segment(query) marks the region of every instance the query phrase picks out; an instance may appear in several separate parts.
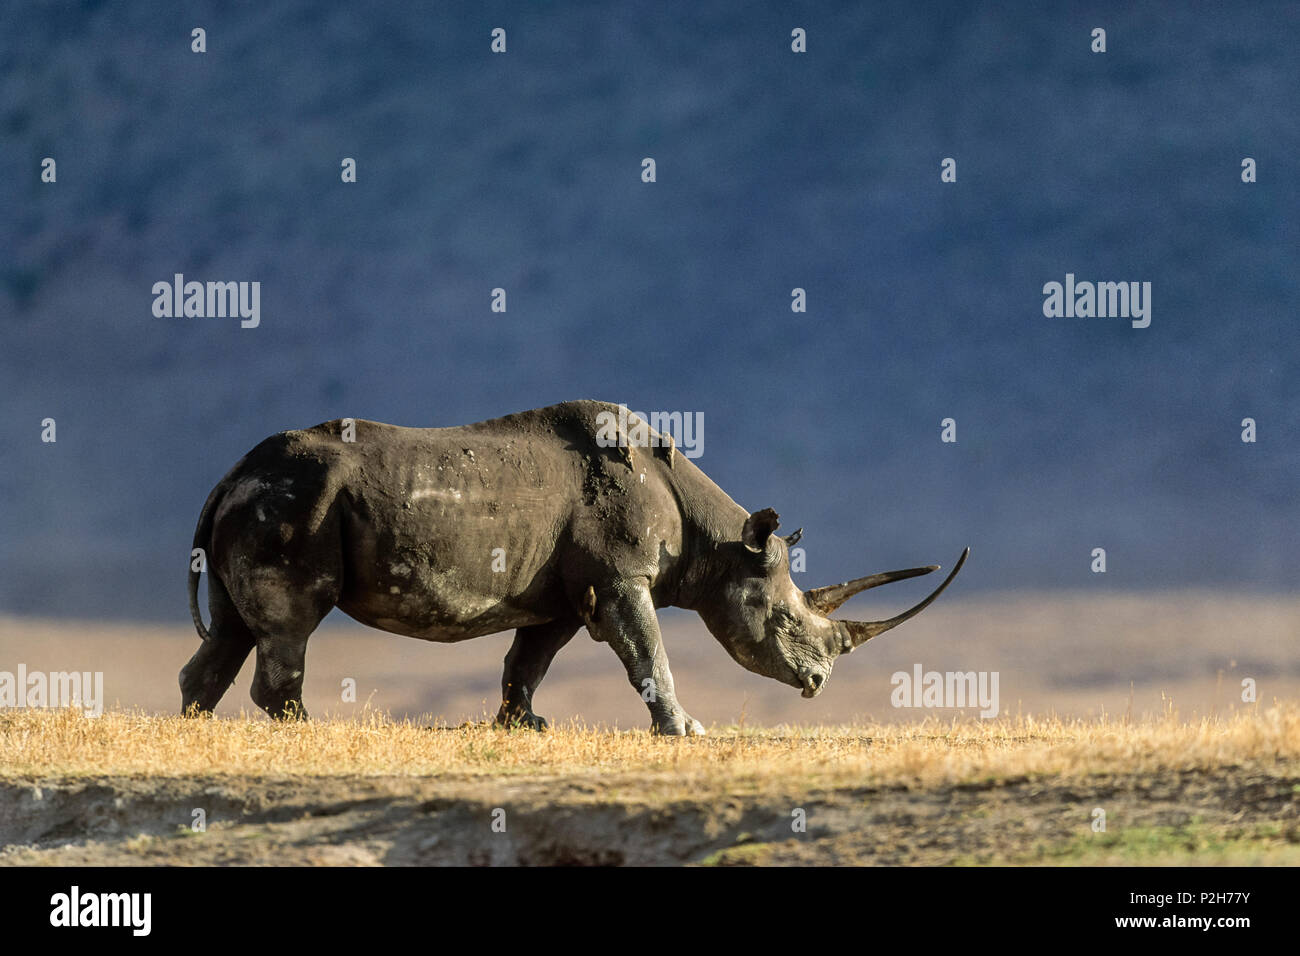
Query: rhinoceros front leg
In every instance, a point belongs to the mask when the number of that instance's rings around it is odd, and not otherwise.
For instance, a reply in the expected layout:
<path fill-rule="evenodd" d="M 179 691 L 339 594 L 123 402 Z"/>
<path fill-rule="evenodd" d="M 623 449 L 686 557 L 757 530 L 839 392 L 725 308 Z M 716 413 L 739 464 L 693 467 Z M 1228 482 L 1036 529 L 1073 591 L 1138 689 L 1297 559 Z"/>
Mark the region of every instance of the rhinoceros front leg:
<path fill-rule="evenodd" d="M 666 653 L 663 647 L 656 612 L 647 586 L 643 582 L 618 587 L 597 595 L 594 613 L 587 625 L 594 639 L 608 643 L 622 661 L 633 688 L 640 694 L 650 710 L 653 732 L 666 735 L 705 735 L 703 726 L 687 714 L 678 703 Z"/>
<path fill-rule="evenodd" d="M 558 620 L 542 624 L 519 628 L 505 660 L 502 683 L 502 703 L 496 718 L 497 723 L 506 726 L 525 726 L 537 730 L 546 730 L 546 720 L 532 712 L 532 698 L 556 654 L 583 625 L 577 620 Z"/>

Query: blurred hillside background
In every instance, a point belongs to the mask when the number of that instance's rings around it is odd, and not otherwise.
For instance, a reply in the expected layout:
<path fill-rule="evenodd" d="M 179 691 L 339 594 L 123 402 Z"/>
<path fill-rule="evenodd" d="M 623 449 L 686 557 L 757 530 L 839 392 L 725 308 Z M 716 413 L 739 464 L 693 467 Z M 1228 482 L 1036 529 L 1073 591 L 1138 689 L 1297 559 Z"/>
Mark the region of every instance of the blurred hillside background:
<path fill-rule="evenodd" d="M 705 415 L 703 469 L 746 508 L 776 507 L 787 531 L 805 527 L 806 588 L 881 569 L 973 557 L 951 597 L 1017 589 L 1294 591 L 1300 535 L 1296 211 L 1300 206 L 1300 8 L 1293 4 L 1031 5 L 597 3 L 183 4 L 159 2 L 7 4 L 0 52 L 0 613 L 179 622 L 187 617 L 183 579 L 194 525 L 209 489 L 266 434 L 348 415 L 414 426 L 451 426 L 580 396 Z M 234 319 L 155 319 L 151 286 L 180 272 L 189 279 L 261 281 L 261 327 L 244 331 Z M 1120 319 L 1045 319 L 1041 287 L 1070 272 L 1082 280 L 1151 281 L 1152 323 L 1143 331 Z M 507 29 L 508 53 L 489 53 L 492 28 Z M 1107 548 L 1107 574 L 1089 572 L 1092 548 Z M 340 183 L 342 157 L 358 160 L 358 182 Z M 807 29 L 808 54 L 790 52 L 792 28 Z M 791 313 L 791 288 L 807 289 L 808 313 Z M 44 156 L 57 159 L 57 184 L 39 182 Z M 492 288 L 507 289 L 508 313 L 489 311 Z M 940 183 L 942 158 L 958 160 L 958 182 Z M 940 420 L 956 419 L 958 443 L 940 443 Z M 189 51 L 194 26 L 206 28 L 208 53 Z M 44 417 L 57 419 L 57 444 L 39 441 Z M 1255 158 L 1260 181 L 1243 185 L 1239 164 Z M 1258 421 L 1258 443 L 1240 441 L 1242 418 Z M 1106 28 L 1108 53 L 1089 51 L 1095 26 Z M 657 160 L 657 183 L 641 183 L 642 158 Z"/>

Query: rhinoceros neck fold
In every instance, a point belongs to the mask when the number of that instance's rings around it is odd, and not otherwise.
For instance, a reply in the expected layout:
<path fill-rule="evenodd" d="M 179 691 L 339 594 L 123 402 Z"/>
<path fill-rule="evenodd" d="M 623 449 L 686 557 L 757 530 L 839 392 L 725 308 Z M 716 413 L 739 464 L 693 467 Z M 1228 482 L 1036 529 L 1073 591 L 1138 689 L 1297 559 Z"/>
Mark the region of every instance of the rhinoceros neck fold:
<path fill-rule="evenodd" d="M 672 470 L 670 483 L 681 509 L 683 528 L 683 570 L 673 605 L 698 612 L 707 610 L 718 595 L 718 579 L 722 573 L 719 552 L 724 545 L 738 541 L 748 512 L 732 499 L 692 462 L 684 461 Z"/>

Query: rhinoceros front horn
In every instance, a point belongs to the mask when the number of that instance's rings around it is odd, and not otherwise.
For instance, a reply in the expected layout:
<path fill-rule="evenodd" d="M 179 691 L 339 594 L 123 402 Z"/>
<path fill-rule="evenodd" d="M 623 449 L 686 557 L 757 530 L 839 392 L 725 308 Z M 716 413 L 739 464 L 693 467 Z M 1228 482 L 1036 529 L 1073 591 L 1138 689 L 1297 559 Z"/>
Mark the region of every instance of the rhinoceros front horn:
<path fill-rule="evenodd" d="M 850 650 L 859 646 L 874 637 L 912 618 L 931 604 L 949 585 L 961 569 L 971 549 L 966 548 L 953 569 L 941 585 L 925 599 L 910 609 L 888 620 L 872 622 L 843 621 L 851 643 Z"/>
<path fill-rule="evenodd" d="M 828 615 L 837 609 L 851 597 L 864 590 L 885 584 L 930 573 L 938 569 L 937 565 L 879 573 L 839 584 L 812 589 L 804 593 L 805 601 L 808 607 L 824 615 Z"/>

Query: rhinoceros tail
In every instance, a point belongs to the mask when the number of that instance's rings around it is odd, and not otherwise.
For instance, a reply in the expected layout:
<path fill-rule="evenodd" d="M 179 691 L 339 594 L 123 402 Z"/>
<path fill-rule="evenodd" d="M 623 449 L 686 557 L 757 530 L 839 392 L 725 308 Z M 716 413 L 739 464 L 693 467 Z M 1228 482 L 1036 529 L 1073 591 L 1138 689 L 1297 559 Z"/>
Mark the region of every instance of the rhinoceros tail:
<path fill-rule="evenodd" d="M 192 550 L 188 576 L 188 596 L 192 619 L 198 634 L 204 642 L 210 641 L 210 634 L 203 622 L 198 602 L 198 584 L 201 571 L 194 568 L 196 563 L 206 570 L 210 554 L 210 541 L 214 511 L 218 502 L 225 494 L 229 474 L 213 488 L 202 509 L 193 539 L 192 549 L 201 549 L 201 555 L 194 555 Z"/>

